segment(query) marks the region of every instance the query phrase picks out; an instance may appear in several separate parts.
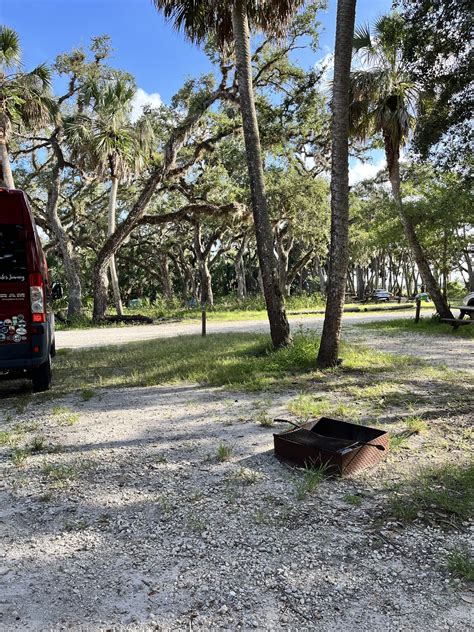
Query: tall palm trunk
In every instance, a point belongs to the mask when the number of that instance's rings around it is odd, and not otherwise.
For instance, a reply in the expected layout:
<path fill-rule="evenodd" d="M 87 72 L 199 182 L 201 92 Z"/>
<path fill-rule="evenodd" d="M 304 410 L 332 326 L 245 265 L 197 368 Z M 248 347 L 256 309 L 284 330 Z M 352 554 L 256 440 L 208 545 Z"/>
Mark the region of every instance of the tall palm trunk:
<path fill-rule="evenodd" d="M 108 238 L 114 233 L 116 225 L 116 206 L 118 186 L 119 182 L 117 177 L 113 176 L 111 180 L 111 187 L 109 197 L 108 220 Z M 119 316 L 123 316 L 123 308 L 120 293 L 118 278 L 115 261 L 115 255 L 112 255 L 109 265 L 111 280 L 113 291 L 116 310 Z"/>
<path fill-rule="evenodd" d="M 250 48 L 250 37 L 246 6 L 246 0 L 235 0 L 232 11 L 232 21 L 234 34 L 237 75 L 245 145 L 250 182 L 253 215 L 255 227 L 257 248 L 265 298 L 273 345 L 277 348 L 288 345 L 291 341 L 290 329 L 285 310 L 283 297 L 280 289 L 273 246 L 273 235 L 269 218 L 265 194 L 262 158 L 259 134 L 253 90 Z"/>
<path fill-rule="evenodd" d="M 349 254 L 348 234 L 349 224 L 348 144 L 349 132 L 349 108 L 350 72 L 355 16 L 356 0 L 338 0 L 337 14 L 332 109 L 332 155 L 331 178 L 331 238 L 325 318 L 317 362 L 319 368 L 337 366 Z"/>
<path fill-rule="evenodd" d="M 402 202 L 400 184 L 399 147 L 394 147 L 388 134 L 384 134 L 385 151 L 393 197 L 396 203 L 402 225 L 406 236 L 422 279 L 426 289 L 433 301 L 437 311 L 441 318 L 453 318 L 452 313 L 431 270 L 427 259 L 417 235 L 411 218 L 406 211 Z"/>
<path fill-rule="evenodd" d="M 6 187 L 10 189 L 14 189 L 15 188 L 11 166 L 9 157 L 7 144 L 5 134 L 0 132 L 0 163 L 2 168 L 3 178 Z"/>

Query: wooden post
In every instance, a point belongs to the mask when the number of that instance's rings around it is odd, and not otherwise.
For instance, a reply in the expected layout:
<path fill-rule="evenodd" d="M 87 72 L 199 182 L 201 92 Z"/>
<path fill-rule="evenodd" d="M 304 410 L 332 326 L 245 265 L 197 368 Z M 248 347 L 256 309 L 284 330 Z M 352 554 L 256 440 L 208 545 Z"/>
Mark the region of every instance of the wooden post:
<path fill-rule="evenodd" d="M 416 306 L 415 323 L 419 323 L 420 317 L 421 304 L 421 300 L 422 299 L 418 298 L 416 300 Z"/>
<path fill-rule="evenodd" d="M 207 317 L 206 308 L 207 306 L 205 302 L 202 306 L 202 337 L 205 337 L 207 333 L 207 326 L 206 328 L 207 322 Z"/>

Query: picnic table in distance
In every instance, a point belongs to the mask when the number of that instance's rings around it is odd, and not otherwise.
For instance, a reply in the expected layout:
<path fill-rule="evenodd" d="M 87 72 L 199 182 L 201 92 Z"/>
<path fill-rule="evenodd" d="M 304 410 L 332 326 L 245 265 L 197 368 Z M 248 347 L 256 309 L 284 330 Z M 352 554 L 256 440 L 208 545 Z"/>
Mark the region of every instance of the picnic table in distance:
<path fill-rule="evenodd" d="M 457 306 L 452 309 L 459 309 L 460 313 L 459 318 L 449 319 L 441 319 L 441 322 L 445 322 L 452 325 L 453 329 L 457 329 L 461 325 L 470 325 L 474 324 L 474 306 Z M 465 321 L 464 316 L 469 316 Z"/>

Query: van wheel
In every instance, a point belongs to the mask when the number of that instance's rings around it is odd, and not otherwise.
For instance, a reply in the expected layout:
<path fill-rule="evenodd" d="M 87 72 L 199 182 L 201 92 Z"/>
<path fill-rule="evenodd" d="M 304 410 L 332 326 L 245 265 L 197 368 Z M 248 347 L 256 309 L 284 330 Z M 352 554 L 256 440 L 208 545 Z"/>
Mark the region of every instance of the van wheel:
<path fill-rule="evenodd" d="M 51 359 L 52 357 L 53 359 L 56 355 L 56 350 L 55 339 L 51 345 L 50 352 Z"/>
<path fill-rule="evenodd" d="M 51 356 L 48 356 L 48 360 L 37 368 L 33 370 L 31 375 L 33 387 L 34 392 L 42 392 L 50 389 L 52 379 L 52 375 Z"/>

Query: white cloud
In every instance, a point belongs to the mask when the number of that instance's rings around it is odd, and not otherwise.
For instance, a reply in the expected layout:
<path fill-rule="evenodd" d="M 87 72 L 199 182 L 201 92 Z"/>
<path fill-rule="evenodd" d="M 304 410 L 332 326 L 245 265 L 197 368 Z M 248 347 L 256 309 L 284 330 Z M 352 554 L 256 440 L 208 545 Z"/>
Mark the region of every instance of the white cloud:
<path fill-rule="evenodd" d="M 317 72 L 323 70 L 321 81 L 322 88 L 325 92 L 329 91 L 331 82 L 333 78 L 334 62 L 334 52 L 327 52 L 321 59 L 316 62 L 314 67 Z"/>
<path fill-rule="evenodd" d="M 381 158 L 378 162 L 374 163 L 362 162 L 358 160 L 351 166 L 349 168 L 349 182 L 350 186 L 354 186 L 360 182 L 375 177 L 380 170 L 386 168 L 386 162 L 385 158 Z"/>
<path fill-rule="evenodd" d="M 159 93 L 148 93 L 144 90 L 142 88 L 138 88 L 134 96 L 133 101 L 132 108 L 130 116 L 132 121 L 134 122 L 142 115 L 143 111 L 143 107 L 147 105 L 153 108 L 156 108 L 162 105 L 162 100 Z"/>

